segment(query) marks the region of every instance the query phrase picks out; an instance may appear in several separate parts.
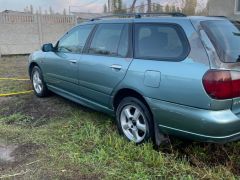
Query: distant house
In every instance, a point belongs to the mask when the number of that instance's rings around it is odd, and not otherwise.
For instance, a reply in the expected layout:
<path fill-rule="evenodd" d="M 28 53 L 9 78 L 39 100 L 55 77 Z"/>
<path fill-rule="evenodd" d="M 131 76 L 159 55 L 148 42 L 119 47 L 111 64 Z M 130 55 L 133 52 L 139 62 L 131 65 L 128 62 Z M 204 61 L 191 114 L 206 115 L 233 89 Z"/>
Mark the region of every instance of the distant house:
<path fill-rule="evenodd" d="M 240 20 L 240 0 L 208 0 L 208 14 L 211 16 L 225 16 L 238 20 Z"/>

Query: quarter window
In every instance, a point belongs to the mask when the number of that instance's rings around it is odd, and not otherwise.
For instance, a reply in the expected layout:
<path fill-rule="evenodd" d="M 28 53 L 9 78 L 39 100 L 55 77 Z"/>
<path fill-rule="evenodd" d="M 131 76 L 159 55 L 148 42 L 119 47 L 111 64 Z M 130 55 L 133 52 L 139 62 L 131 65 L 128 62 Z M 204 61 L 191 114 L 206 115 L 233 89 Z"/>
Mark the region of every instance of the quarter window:
<path fill-rule="evenodd" d="M 59 42 L 58 47 L 58 51 L 68 53 L 82 53 L 82 51 L 89 36 L 94 26 L 95 25 L 85 25 L 83 26 L 77 27 L 72 30 L 65 35 Z"/>
<path fill-rule="evenodd" d="M 111 56 L 119 56 L 118 52 L 118 48 L 121 38 L 122 32 L 124 28 L 124 24 L 100 24 L 95 34 L 89 49 L 89 53 L 91 54 L 95 54 Z M 126 53 L 126 50 L 123 48 L 120 53 L 123 55 L 127 54 Z"/>
<path fill-rule="evenodd" d="M 188 55 L 189 47 L 188 41 L 185 34 L 181 28 L 176 25 L 166 24 L 159 24 L 155 23 L 153 24 L 136 24 L 135 27 L 135 58 L 144 59 L 164 60 L 169 61 L 180 61 L 182 60 Z"/>

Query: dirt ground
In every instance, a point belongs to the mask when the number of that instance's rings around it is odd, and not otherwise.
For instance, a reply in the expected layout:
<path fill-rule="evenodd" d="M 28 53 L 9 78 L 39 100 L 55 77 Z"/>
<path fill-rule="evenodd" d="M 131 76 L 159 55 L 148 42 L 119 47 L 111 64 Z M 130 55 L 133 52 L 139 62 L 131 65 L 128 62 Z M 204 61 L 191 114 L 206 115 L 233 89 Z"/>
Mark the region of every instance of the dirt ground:
<path fill-rule="evenodd" d="M 163 179 L 167 178 L 174 179 L 240 179 L 240 142 L 235 142 L 224 145 L 219 145 L 208 143 L 201 143 L 182 140 L 174 137 L 170 137 L 170 144 L 165 145 L 156 152 L 152 147 L 151 143 L 141 146 L 136 146 L 123 140 L 116 132 L 116 127 L 113 122 L 112 118 L 79 105 L 53 94 L 46 98 L 38 98 L 32 93 L 27 94 L 7 97 L 0 97 L 0 179 L 12 178 L 17 179 L 129 179 Z M 28 78 L 27 65 L 27 56 L 12 56 L 0 58 L 0 78 Z M 31 86 L 29 81 L 0 81 L 0 94 L 12 92 L 30 90 Z"/>

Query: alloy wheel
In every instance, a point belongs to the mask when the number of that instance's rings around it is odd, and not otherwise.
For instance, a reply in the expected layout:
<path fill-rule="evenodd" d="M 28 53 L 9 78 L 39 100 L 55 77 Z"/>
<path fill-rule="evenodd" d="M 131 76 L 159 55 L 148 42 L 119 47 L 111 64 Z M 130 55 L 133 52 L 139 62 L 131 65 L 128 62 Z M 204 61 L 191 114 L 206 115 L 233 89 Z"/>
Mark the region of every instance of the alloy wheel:
<path fill-rule="evenodd" d="M 147 121 L 146 118 L 143 113 L 138 107 L 131 105 L 126 105 L 122 110 L 120 116 L 120 121 L 123 132 L 129 140 L 135 142 L 135 143 L 139 143 L 144 140 L 145 137 L 147 133 L 148 127 Z"/>

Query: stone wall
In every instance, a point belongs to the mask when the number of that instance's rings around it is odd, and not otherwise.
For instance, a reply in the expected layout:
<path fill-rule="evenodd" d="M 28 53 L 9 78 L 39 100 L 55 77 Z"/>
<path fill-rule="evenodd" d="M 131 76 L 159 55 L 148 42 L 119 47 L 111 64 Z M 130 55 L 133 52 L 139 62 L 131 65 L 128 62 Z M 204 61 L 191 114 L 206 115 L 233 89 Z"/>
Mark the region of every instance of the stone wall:
<path fill-rule="evenodd" d="M 208 15 L 213 16 L 224 16 L 228 17 L 232 19 L 240 20 L 240 12 L 236 12 L 236 0 L 208 0 Z"/>
<path fill-rule="evenodd" d="M 0 54 L 4 55 L 23 54 L 28 54 L 34 51 L 39 49 L 44 43 L 55 43 L 65 32 L 76 24 L 76 18 L 72 16 L 54 15 L 38 15 L 19 13 L 14 14 L 4 13 L 0 13 Z"/>

